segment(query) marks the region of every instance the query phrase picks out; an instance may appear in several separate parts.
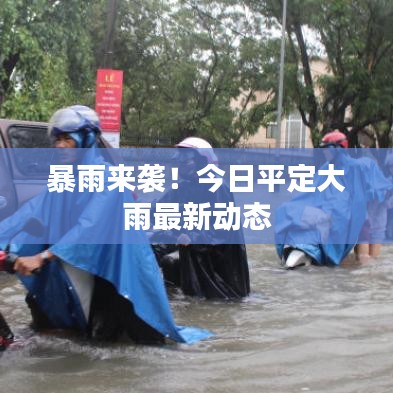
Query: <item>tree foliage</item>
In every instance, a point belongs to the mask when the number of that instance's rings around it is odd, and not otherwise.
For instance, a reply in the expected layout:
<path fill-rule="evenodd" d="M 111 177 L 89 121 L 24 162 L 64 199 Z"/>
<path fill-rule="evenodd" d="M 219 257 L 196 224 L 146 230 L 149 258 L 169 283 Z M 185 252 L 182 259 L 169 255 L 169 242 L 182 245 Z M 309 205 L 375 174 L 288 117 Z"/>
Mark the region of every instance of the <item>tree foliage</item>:
<path fill-rule="evenodd" d="M 337 128 L 353 136 L 361 129 L 367 126 L 374 126 L 378 131 L 381 146 L 387 146 L 389 134 L 392 126 L 393 82 L 389 68 L 393 58 L 393 26 L 391 22 L 393 15 L 393 3 L 388 0 L 333 0 L 329 1 L 315 0 L 295 0 L 288 2 L 287 37 L 287 52 L 286 95 L 301 113 L 304 123 L 311 128 L 314 144 L 318 143 L 322 134 L 331 129 Z M 282 4 L 274 0 L 252 1 L 248 2 L 254 10 L 275 20 L 280 24 Z M 312 73 L 312 65 L 317 57 L 322 57 L 328 66 L 329 73 L 315 77 Z M 309 34 L 313 35 L 313 40 L 307 40 Z"/>
<path fill-rule="evenodd" d="M 119 28 L 116 41 L 117 64 L 125 70 L 127 82 L 124 93 L 124 122 L 127 133 L 125 137 L 145 136 L 149 135 L 157 138 L 168 137 L 178 140 L 187 136 L 196 135 L 207 138 L 215 145 L 224 146 L 234 145 L 241 139 L 256 132 L 260 124 L 268 119 L 268 115 L 272 110 L 271 105 L 255 104 L 250 111 L 250 104 L 255 98 L 255 92 L 264 86 L 270 90 L 271 86 L 259 67 L 256 73 L 251 70 L 262 57 L 264 48 L 260 43 L 251 45 L 247 36 L 258 30 L 258 26 L 250 26 L 242 28 L 243 34 L 237 31 L 246 21 L 244 13 L 215 1 L 179 2 L 176 7 L 170 7 L 161 1 L 151 0 L 137 3 L 126 2 L 127 8 L 120 13 Z M 231 105 L 241 92 L 246 92 L 247 99 L 240 108 Z"/>
<path fill-rule="evenodd" d="M 89 9 L 90 1 L 81 2 L 77 0 L 59 1 L 36 0 L 32 1 L 24 0 L 4 0 L 0 9 L 0 116 L 34 120 L 47 120 L 49 114 L 59 107 L 73 102 L 76 97 L 83 97 L 91 87 L 94 73 L 92 62 L 90 35 L 86 32 L 86 23 L 89 19 Z"/>
<path fill-rule="evenodd" d="M 124 83 L 122 117 L 123 138 L 131 142 L 146 137 L 156 140 L 176 140 L 192 135 L 204 137 L 217 146 L 233 146 L 257 132 L 258 128 L 275 119 L 277 95 L 281 13 L 282 2 L 275 0 L 117 0 L 117 11 L 113 47 L 113 68 L 124 70 Z M 387 146 L 392 125 L 393 101 L 393 77 L 390 71 L 393 55 L 393 3 L 389 0 L 291 0 L 288 5 L 285 76 L 284 109 L 287 114 L 295 109 L 299 111 L 305 124 L 311 128 L 314 144 L 318 143 L 322 134 L 333 127 L 352 134 L 371 124 L 377 131 L 381 146 Z M 76 102 L 94 106 L 95 69 L 104 66 L 107 19 L 108 0 L 3 0 L 0 10 L 0 116 L 34 120 L 46 120 L 55 109 Z M 314 75 L 313 66 L 315 59 L 322 59 L 328 67 L 328 74 Z M 257 93 L 261 91 L 265 92 L 263 101 Z"/>

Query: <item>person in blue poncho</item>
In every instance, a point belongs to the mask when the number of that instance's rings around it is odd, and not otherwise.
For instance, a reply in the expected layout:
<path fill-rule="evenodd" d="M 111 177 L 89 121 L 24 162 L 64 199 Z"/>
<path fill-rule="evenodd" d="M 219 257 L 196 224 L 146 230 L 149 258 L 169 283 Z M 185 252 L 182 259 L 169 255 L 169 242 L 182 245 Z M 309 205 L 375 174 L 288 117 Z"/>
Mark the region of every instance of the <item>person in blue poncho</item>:
<path fill-rule="evenodd" d="M 338 131 L 333 131 L 324 136 L 320 147 L 326 149 L 325 156 L 328 162 L 320 169 L 325 169 L 329 163 L 333 163 L 335 169 L 344 170 L 345 176 L 340 181 L 344 182 L 345 190 L 342 192 L 333 187 L 319 193 L 307 193 L 301 194 L 282 206 L 277 210 L 276 239 L 276 249 L 283 265 L 287 268 L 291 268 L 312 263 L 320 265 L 340 265 L 344 259 L 356 244 L 367 214 L 367 204 L 372 200 L 383 201 L 388 190 L 392 188 L 391 183 L 386 179 L 376 163 L 369 159 L 355 159 L 346 154 L 345 149 L 349 147 L 346 135 Z M 317 176 L 316 183 L 322 181 Z"/>
<path fill-rule="evenodd" d="M 180 288 L 186 295 L 209 299 L 241 299 L 249 295 L 250 289 L 249 270 L 246 250 L 242 231 L 228 231 L 224 234 L 218 230 L 204 231 L 174 231 L 165 231 L 165 240 L 161 234 L 157 237 L 162 240 L 153 245 L 158 260 L 162 269 L 165 281 L 171 286 Z M 218 160 L 212 147 L 206 140 L 196 137 L 188 137 L 176 145 L 177 149 L 176 159 L 179 164 L 179 173 L 180 181 L 179 188 L 175 190 L 170 190 L 156 202 L 174 202 L 179 203 L 183 206 L 187 203 L 192 202 L 197 204 L 208 202 L 212 207 L 217 203 L 233 202 L 233 196 L 224 183 L 215 193 L 209 192 L 207 184 L 198 184 L 197 171 L 209 164 L 218 165 Z M 226 240 L 230 239 L 229 245 L 224 242 L 224 235 Z M 151 239 L 154 244 L 154 234 Z"/>
<path fill-rule="evenodd" d="M 27 302 L 33 315 L 33 325 L 37 328 L 56 328 L 77 330 L 97 340 L 115 340 L 126 335 L 136 342 L 143 343 L 163 342 L 167 338 L 180 342 L 191 343 L 210 336 L 210 332 L 200 329 L 175 326 L 158 265 L 149 243 L 139 240 L 146 235 L 138 230 L 132 233 L 136 240 L 133 244 L 91 244 L 90 238 L 95 231 L 105 234 L 117 229 L 113 217 L 121 217 L 123 202 L 134 201 L 131 193 L 110 192 L 106 189 L 101 192 L 63 193 L 59 196 L 46 190 L 26 203 L 13 215 L 0 223 L 0 244 L 12 241 L 15 245 L 13 251 L 20 256 L 15 261 L 15 269 L 28 291 Z M 100 129 L 98 116 L 92 109 L 78 104 L 57 111 L 50 120 L 49 133 L 55 147 L 63 149 L 58 151 L 60 162 L 75 165 L 83 164 L 108 166 L 96 146 Z M 27 220 L 33 218 L 41 223 L 46 238 L 62 239 L 52 244 L 24 244 L 25 235 L 23 228 Z"/>

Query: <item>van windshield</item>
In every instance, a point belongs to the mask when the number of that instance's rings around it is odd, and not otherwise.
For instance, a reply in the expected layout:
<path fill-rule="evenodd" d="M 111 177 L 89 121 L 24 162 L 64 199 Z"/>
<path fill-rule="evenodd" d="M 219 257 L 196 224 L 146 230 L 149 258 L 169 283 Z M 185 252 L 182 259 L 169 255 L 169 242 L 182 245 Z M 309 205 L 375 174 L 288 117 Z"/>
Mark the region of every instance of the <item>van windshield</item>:
<path fill-rule="evenodd" d="M 16 125 L 12 126 L 8 129 L 8 136 L 11 148 L 51 148 L 50 140 L 47 134 L 47 127 L 38 127 L 20 126 Z"/>

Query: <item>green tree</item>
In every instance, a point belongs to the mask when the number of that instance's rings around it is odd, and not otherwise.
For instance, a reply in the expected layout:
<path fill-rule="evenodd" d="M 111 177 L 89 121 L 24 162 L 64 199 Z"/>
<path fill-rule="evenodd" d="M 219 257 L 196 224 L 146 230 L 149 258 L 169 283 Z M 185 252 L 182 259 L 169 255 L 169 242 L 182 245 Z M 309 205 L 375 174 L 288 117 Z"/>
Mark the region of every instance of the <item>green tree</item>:
<path fill-rule="evenodd" d="M 332 128 L 337 128 L 349 133 L 353 138 L 359 129 L 371 125 L 379 131 L 380 146 L 387 146 L 389 133 L 392 125 L 393 81 L 389 68 L 393 58 L 393 27 L 391 23 L 393 12 L 393 3 L 388 0 L 333 0 L 329 1 L 315 0 L 295 0 L 288 2 L 287 37 L 286 92 L 287 98 L 293 102 L 301 114 L 304 122 L 311 129 L 314 144 L 318 143 L 323 133 Z M 282 8 L 282 3 L 274 0 L 258 1 L 251 0 L 247 2 L 252 9 L 280 24 Z M 312 72 L 313 60 L 323 57 L 329 66 L 329 74 L 315 77 Z M 308 39 L 311 34 L 314 40 Z"/>
<path fill-rule="evenodd" d="M 33 1 L 23 0 L 4 0 L 0 9 L 0 112 L 1 116 L 14 117 L 33 120 L 47 120 L 48 116 L 56 107 L 67 105 L 76 98 L 81 101 L 89 99 L 88 89 L 92 84 L 94 73 L 92 61 L 90 37 L 86 29 L 91 19 L 91 1 L 80 2 L 76 0 L 58 1 L 37 0 Z"/>
<path fill-rule="evenodd" d="M 149 136 L 154 139 L 168 138 L 178 140 L 191 135 L 205 137 L 217 146 L 231 146 L 257 131 L 259 125 L 270 120 L 269 116 L 274 109 L 269 103 L 255 103 L 255 92 L 263 88 L 270 90 L 272 83 L 259 69 L 257 73 L 252 72 L 257 63 L 265 63 L 271 66 L 271 57 L 265 57 L 248 36 L 259 34 L 259 25 L 246 25 L 246 13 L 233 9 L 228 9 L 222 2 L 201 1 L 197 3 L 185 1 L 176 4 L 151 0 L 141 2 L 121 2 L 120 7 L 115 46 L 115 66 L 125 71 L 125 82 L 123 98 L 123 124 L 126 130 L 124 134 L 125 139 Z M 235 107 L 231 104 L 242 94 L 246 97 Z M 270 45 L 265 52 L 271 51 Z"/>

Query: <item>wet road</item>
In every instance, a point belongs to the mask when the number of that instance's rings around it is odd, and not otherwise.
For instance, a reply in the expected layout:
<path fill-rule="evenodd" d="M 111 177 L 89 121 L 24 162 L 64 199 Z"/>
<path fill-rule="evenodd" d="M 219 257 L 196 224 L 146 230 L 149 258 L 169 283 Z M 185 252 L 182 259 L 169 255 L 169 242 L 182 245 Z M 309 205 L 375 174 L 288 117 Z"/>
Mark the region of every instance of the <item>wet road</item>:
<path fill-rule="evenodd" d="M 362 267 L 340 268 L 310 267 L 287 272 L 279 268 L 273 247 L 255 245 L 248 247 L 253 294 L 247 300 L 239 303 L 197 301 L 178 295 L 171 299 L 177 323 L 200 326 L 211 330 L 217 335 L 212 339 L 193 345 L 169 345 L 162 347 L 141 347 L 118 345 L 94 347 L 76 339 L 34 335 L 28 328 L 29 314 L 24 302 L 24 291 L 14 278 L 0 275 L 0 308 L 19 336 L 29 337 L 19 349 L 7 351 L 0 360 L 0 380 L 7 393 L 42 392 L 193 392 L 197 393 L 268 392 L 391 393 L 393 389 L 393 309 L 392 304 L 393 246 L 384 246 L 382 257 L 377 263 Z"/>

